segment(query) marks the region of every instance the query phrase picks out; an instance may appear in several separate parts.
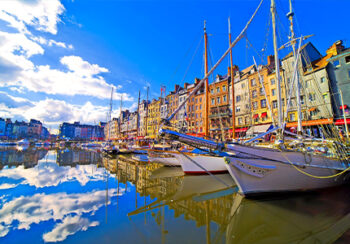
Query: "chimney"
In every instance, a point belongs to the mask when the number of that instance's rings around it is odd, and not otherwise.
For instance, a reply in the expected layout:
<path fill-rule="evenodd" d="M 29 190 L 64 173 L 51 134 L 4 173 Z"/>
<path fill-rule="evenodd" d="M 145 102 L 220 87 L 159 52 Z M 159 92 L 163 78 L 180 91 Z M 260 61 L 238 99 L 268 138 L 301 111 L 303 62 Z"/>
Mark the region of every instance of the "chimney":
<path fill-rule="evenodd" d="M 200 79 L 199 78 L 195 78 L 195 84 L 197 85 L 200 81 Z"/>
<path fill-rule="evenodd" d="M 333 44 L 330 48 L 328 48 L 326 52 L 328 56 L 329 55 L 333 55 L 331 56 L 339 54 L 343 49 L 344 51 L 343 41 L 341 40 L 339 40 L 334 43 Z"/>
<path fill-rule="evenodd" d="M 189 83 L 185 82 L 184 85 L 184 89 L 188 90 L 187 89 L 187 86 L 188 88 Z"/>
<path fill-rule="evenodd" d="M 228 67 L 227 69 L 227 73 L 228 77 L 231 76 L 231 67 Z"/>
<path fill-rule="evenodd" d="M 175 84 L 175 94 L 179 89 L 179 85 L 177 84 Z"/>
<path fill-rule="evenodd" d="M 273 65 L 275 64 L 275 60 L 274 55 L 269 55 L 267 59 L 268 64 L 267 62 L 267 64 L 268 66 Z"/>

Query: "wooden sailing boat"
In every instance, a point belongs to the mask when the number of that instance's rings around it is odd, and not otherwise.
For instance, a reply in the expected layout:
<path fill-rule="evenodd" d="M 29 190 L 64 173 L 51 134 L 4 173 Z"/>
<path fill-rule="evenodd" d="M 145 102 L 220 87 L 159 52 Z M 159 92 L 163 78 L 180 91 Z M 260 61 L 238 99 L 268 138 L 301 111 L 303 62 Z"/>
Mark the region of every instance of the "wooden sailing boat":
<path fill-rule="evenodd" d="M 271 11 L 273 30 L 273 38 L 275 58 L 275 70 L 277 79 L 278 89 L 277 93 L 278 99 L 278 126 L 246 142 L 252 142 L 264 136 L 273 132 L 277 132 L 277 144 L 272 148 L 265 148 L 243 144 L 235 144 L 227 145 L 209 140 L 191 137 L 174 131 L 165 127 L 160 130 L 161 134 L 188 144 L 205 147 L 221 151 L 223 150 L 233 152 L 235 155 L 225 158 L 226 166 L 239 188 L 239 192 L 244 195 L 259 194 L 264 194 L 270 192 L 278 192 L 308 190 L 335 186 L 345 183 L 348 167 L 348 162 L 347 155 L 341 154 L 348 150 L 340 145 L 339 146 L 336 157 L 333 158 L 307 151 L 303 148 L 296 150 L 292 150 L 286 149 L 283 139 L 283 124 L 281 96 L 280 73 L 276 33 L 276 20 L 275 22 L 276 11 L 275 0 L 271 0 Z M 230 47 L 208 73 L 200 82 L 198 86 L 202 85 L 208 77 L 233 47 L 243 36 L 249 25 L 260 7 L 261 3 L 241 33 L 230 46 Z M 179 108 L 168 118 L 171 119 L 177 112 Z M 293 83 L 296 78 L 294 72 Z M 196 88 L 189 96 L 196 92 Z M 181 107 L 187 100 L 178 106 Z M 300 52 L 300 47 L 297 53 L 297 56 Z M 297 67 L 297 61 L 294 66 Z"/>
<path fill-rule="evenodd" d="M 176 152 L 172 154 L 179 162 L 185 174 L 208 174 L 223 173 L 227 172 L 227 170 L 224 158 L 213 155 L 193 154 L 187 154 L 179 152 L 179 153 Z M 208 137 L 209 135 L 209 84 L 208 79 L 205 79 L 205 83 L 201 85 L 196 85 L 199 87 L 205 84 L 205 124 L 204 122 L 205 130 L 205 136 Z M 204 68 L 205 76 L 208 76 L 208 38 L 206 26 L 206 21 L 204 21 Z"/>

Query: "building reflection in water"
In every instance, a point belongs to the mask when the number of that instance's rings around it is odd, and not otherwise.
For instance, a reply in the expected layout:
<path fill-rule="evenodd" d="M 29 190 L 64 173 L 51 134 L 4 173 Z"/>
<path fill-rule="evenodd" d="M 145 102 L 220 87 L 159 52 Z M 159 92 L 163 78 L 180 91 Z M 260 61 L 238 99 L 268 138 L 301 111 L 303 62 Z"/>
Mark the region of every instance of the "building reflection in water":
<path fill-rule="evenodd" d="M 47 154 L 48 151 L 44 149 L 32 149 L 20 151 L 13 148 L 9 149 L 0 149 L 0 165 L 1 169 L 6 165 L 10 167 L 14 166 L 16 167 L 23 164 L 24 168 L 31 168 L 35 166 L 38 162 L 38 161 L 43 159 Z"/>
<path fill-rule="evenodd" d="M 135 211 L 131 212 L 129 216 L 150 212 L 157 224 L 164 230 L 164 205 L 173 211 L 175 219 L 183 215 L 186 220 L 195 221 L 197 227 L 206 226 L 206 243 L 332 243 L 339 239 L 345 243 L 349 240 L 349 234 L 346 233 L 350 227 L 350 196 L 346 187 L 311 193 L 266 199 L 245 199 L 235 192 L 234 183 L 228 175 L 219 175 L 218 178 L 233 186 L 229 189 L 219 181 L 208 175 L 200 176 L 152 177 L 152 172 L 158 172 L 161 165 L 136 162 L 132 163 L 128 160 L 122 159 L 108 160 L 104 159 L 104 165 L 110 172 L 115 174 L 120 181 L 124 183 L 128 181 L 135 184 L 139 196 L 148 197 L 152 200 L 141 204 L 135 203 Z M 169 175 L 176 171 L 176 168 L 168 168 Z M 164 242 L 165 235 L 162 231 L 162 242 Z"/>

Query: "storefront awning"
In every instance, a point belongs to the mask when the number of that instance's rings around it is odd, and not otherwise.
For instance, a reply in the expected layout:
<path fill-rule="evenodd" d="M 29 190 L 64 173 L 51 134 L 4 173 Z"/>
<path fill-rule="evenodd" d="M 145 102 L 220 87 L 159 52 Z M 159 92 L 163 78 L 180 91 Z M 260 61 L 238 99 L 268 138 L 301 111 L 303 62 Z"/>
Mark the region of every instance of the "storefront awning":
<path fill-rule="evenodd" d="M 267 117 L 267 112 L 263 112 L 261 115 L 261 118 L 263 118 Z"/>
<path fill-rule="evenodd" d="M 311 112 L 316 110 L 318 108 L 315 107 L 310 108 L 308 111 Z"/>
<path fill-rule="evenodd" d="M 255 119 L 259 117 L 259 115 L 258 114 L 254 114 L 253 117 L 253 119 Z"/>
<path fill-rule="evenodd" d="M 248 127 L 243 127 L 241 128 L 235 128 L 235 133 L 237 133 L 246 132 L 248 129 Z M 232 133 L 234 131 L 231 129 L 230 128 L 229 133 Z"/>
<path fill-rule="evenodd" d="M 344 106 L 340 106 L 340 109 L 344 109 L 342 108 L 346 109 L 349 107 L 346 105 L 342 105 Z"/>
<path fill-rule="evenodd" d="M 302 121 L 302 126 L 312 126 L 326 124 L 332 124 L 333 122 L 333 118 L 328 118 L 330 119 L 320 119 L 316 120 Z M 288 128 L 293 127 L 297 128 L 297 122 L 290 122 L 292 123 L 287 123 L 286 126 Z"/>
<path fill-rule="evenodd" d="M 272 124 L 262 124 L 264 125 L 259 125 L 253 126 L 248 129 L 246 133 L 247 135 L 251 135 L 263 133 L 267 131 L 271 125 Z"/>
<path fill-rule="evenodd" d="M 344 119 L 338 119 L 335 121 L 335 125 L 344 125 L 345 123 Z M 347 118 L 346 121 L 347 124 L 350 124 L 350 118 Z"/>

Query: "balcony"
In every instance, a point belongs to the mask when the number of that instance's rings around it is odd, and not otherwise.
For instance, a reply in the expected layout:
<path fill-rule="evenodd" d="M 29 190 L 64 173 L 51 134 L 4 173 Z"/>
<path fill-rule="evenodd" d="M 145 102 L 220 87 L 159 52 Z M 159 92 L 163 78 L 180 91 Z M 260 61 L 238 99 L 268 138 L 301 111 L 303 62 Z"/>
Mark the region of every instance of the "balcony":
<path fill-rule="evenodd" d="M 229 111 L 222 111 L 218 113 L 213 113 L 209 115 L 209 118 L 216 118 L 225 117 L 232 116 L 231 112 Z"/>

